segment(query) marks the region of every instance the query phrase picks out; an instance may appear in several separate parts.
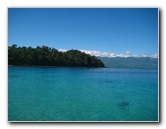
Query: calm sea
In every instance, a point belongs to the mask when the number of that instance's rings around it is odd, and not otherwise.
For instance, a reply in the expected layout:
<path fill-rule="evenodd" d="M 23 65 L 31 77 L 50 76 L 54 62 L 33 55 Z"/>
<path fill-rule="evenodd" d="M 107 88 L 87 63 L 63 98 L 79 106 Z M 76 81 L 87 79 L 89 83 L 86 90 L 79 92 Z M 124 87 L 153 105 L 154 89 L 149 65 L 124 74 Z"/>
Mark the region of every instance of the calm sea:
<path fill-rule="evenodd" d="M 43 67 L 17 67 L 9 66 L 8 71 L 8 120 L 11 121 L 158 121 L 158 69 L 132 69 L 110 68 L 77 68 Z"/>

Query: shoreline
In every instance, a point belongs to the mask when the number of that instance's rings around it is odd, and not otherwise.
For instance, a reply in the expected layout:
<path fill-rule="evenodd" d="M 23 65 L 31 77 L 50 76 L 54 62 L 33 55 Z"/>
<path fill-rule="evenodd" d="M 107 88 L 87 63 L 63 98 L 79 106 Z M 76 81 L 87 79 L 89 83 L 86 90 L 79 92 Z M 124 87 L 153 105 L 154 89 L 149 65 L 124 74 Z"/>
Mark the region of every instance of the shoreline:
<path fill-rule="evenodd" d="M 47 66 L 33 65 L 8 65 L 8 67 L 41 67 L 46 68 L 50 67 L 53 68 L 57 68 L 55 67 L 60 68 L 60 67 L 63 68 L 108 68 L 106 67 L 92 67 L 78 66 Z"/>
<path fill-rule="evenodd" d="M 38 67 L 45 68 L 106 68 L 119 69 L 159 69 L 157 68 L 136 68 L 132 67 L 134 68 L 130 67 L 132 68 L 126 67 L 86 67 L 72 66 L 46 66 L 32 65 L 8 65 L 8 67 L 35 67 L 40 68 Z"/>

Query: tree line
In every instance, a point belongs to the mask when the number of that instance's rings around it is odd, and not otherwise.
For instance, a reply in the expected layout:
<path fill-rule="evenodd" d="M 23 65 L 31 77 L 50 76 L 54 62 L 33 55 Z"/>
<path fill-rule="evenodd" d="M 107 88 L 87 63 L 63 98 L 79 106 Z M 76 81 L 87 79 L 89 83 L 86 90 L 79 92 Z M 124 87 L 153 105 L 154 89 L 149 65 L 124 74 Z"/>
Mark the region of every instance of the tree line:
<path fill-rule="evenodd" d="M 17 47 L 16 43 L 11 46 L 8 46 L 8 63 L 9 65 L 28 66 L 34 66 L 32 65 L 41 66 L 61 66 L 80 67 L 104 67 L 104 65 L 102 61 L 94 56 L 90 56 L 90 55 L 77 50 L 72 50 L 74 49 L 65 52 L 61 52 L 54 48 L 51 48 L 47 46 L 41 46 L 43 47 L 37 46 L 36 48 L 28 47 L 22 46 L 24 47 Z"/>

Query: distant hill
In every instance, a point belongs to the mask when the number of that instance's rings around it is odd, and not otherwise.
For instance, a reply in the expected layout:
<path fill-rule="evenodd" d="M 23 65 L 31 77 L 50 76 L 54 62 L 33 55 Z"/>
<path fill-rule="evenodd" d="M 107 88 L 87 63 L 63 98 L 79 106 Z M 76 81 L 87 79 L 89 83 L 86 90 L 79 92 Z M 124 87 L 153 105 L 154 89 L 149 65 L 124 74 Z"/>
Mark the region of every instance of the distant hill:
<path fill-rule="evenodd" d="M 98 57 L 105 65 L 105 67 L 118 68 L 158 68 L 158 58 L 144 57 L 126 57 L 128 58 L 120 57 L 114 57 L 110 58 L 106 57 Z"/>

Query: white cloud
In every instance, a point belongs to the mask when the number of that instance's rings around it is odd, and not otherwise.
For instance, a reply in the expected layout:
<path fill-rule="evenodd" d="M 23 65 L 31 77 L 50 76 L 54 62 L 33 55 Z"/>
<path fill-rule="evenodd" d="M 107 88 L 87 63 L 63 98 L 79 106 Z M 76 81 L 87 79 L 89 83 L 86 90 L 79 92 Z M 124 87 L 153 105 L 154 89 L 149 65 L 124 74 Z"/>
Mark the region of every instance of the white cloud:
<path fill-rule="evenodd" d="M 139 56 L 135 54 L 136 55 L 132 55 L 132 57 L 139 57 Z"/>
<path fill-rule="evenodd" d="M 89 54 L 94 56 L 107 57 L 128 57 L 132 56 L 129 51 L 125 51 L 127 52 L 123 54 L 116 54 L 112 52 L 104 52 L 92 50 L 79 50 L 82 52 L 86 52 L 84 53 Z M 135 54 L 134 56 L 136 57 Z"/>
<path fill-rule="evenodd" d="M 58 51 L 62 52 L 66 52 L 68 50 L 64 49 L 58 49 Z"/>
<path fill-rule="evenodd" d="M 152 58 L 158 58 L 158 54 L 153 54 L 155 55 L 151 55 Z"/>
<path fill-rule="evenodd" d="M 147 57 L 147 55 L 145 54 L 143 54 L 142 57 Z"/>
<path fill-rule="evenodd" d="M 93 50 L 86 50 L 83 49 L 79 51 L 86 53 L 87 54 L 93 55 L 91 56 L 104 57 L 125 57 L 123 58 L 132 57 L 145 57 L 158 58 L 158 54 L 149 55 L 143 54 L 141 55 L 133 54 L 129 51 L 124 52 L 126 53 L 121 54 L 117 54 L 113 52 L 104 52 Z M 64 52 L 68 51 L 65 49 L 59 49 L 59 51 Z"/>
<path fill-rule="evenodd" d="M 109 53 L 109 56 L 107 57 L 116 57 L 116 54 L 114 53 Z"/>
<path fill-rule="evenodd" d="M 133 54 L 129 51 L 126 51 L 126 52 L 122 54 L 118 54 L 111 52 L 104 52 L 93 50 L 79 50 L 82 52 L 86 52 L 84 53 L 89 54 L 94 56 L 107 57 L 125 57 L 123 58 L 130 57 L 145 57 L 158 58 L 158 54 L 150 55 L 150 56 L 145 54 L 141 55 Z"/>
<path fill-rule="evenodd" d="M 158 58 L 158 54 L 153 54 L 149 55 L 143 54 L 142 57 L 149 57 L 154 58 Z"/>

